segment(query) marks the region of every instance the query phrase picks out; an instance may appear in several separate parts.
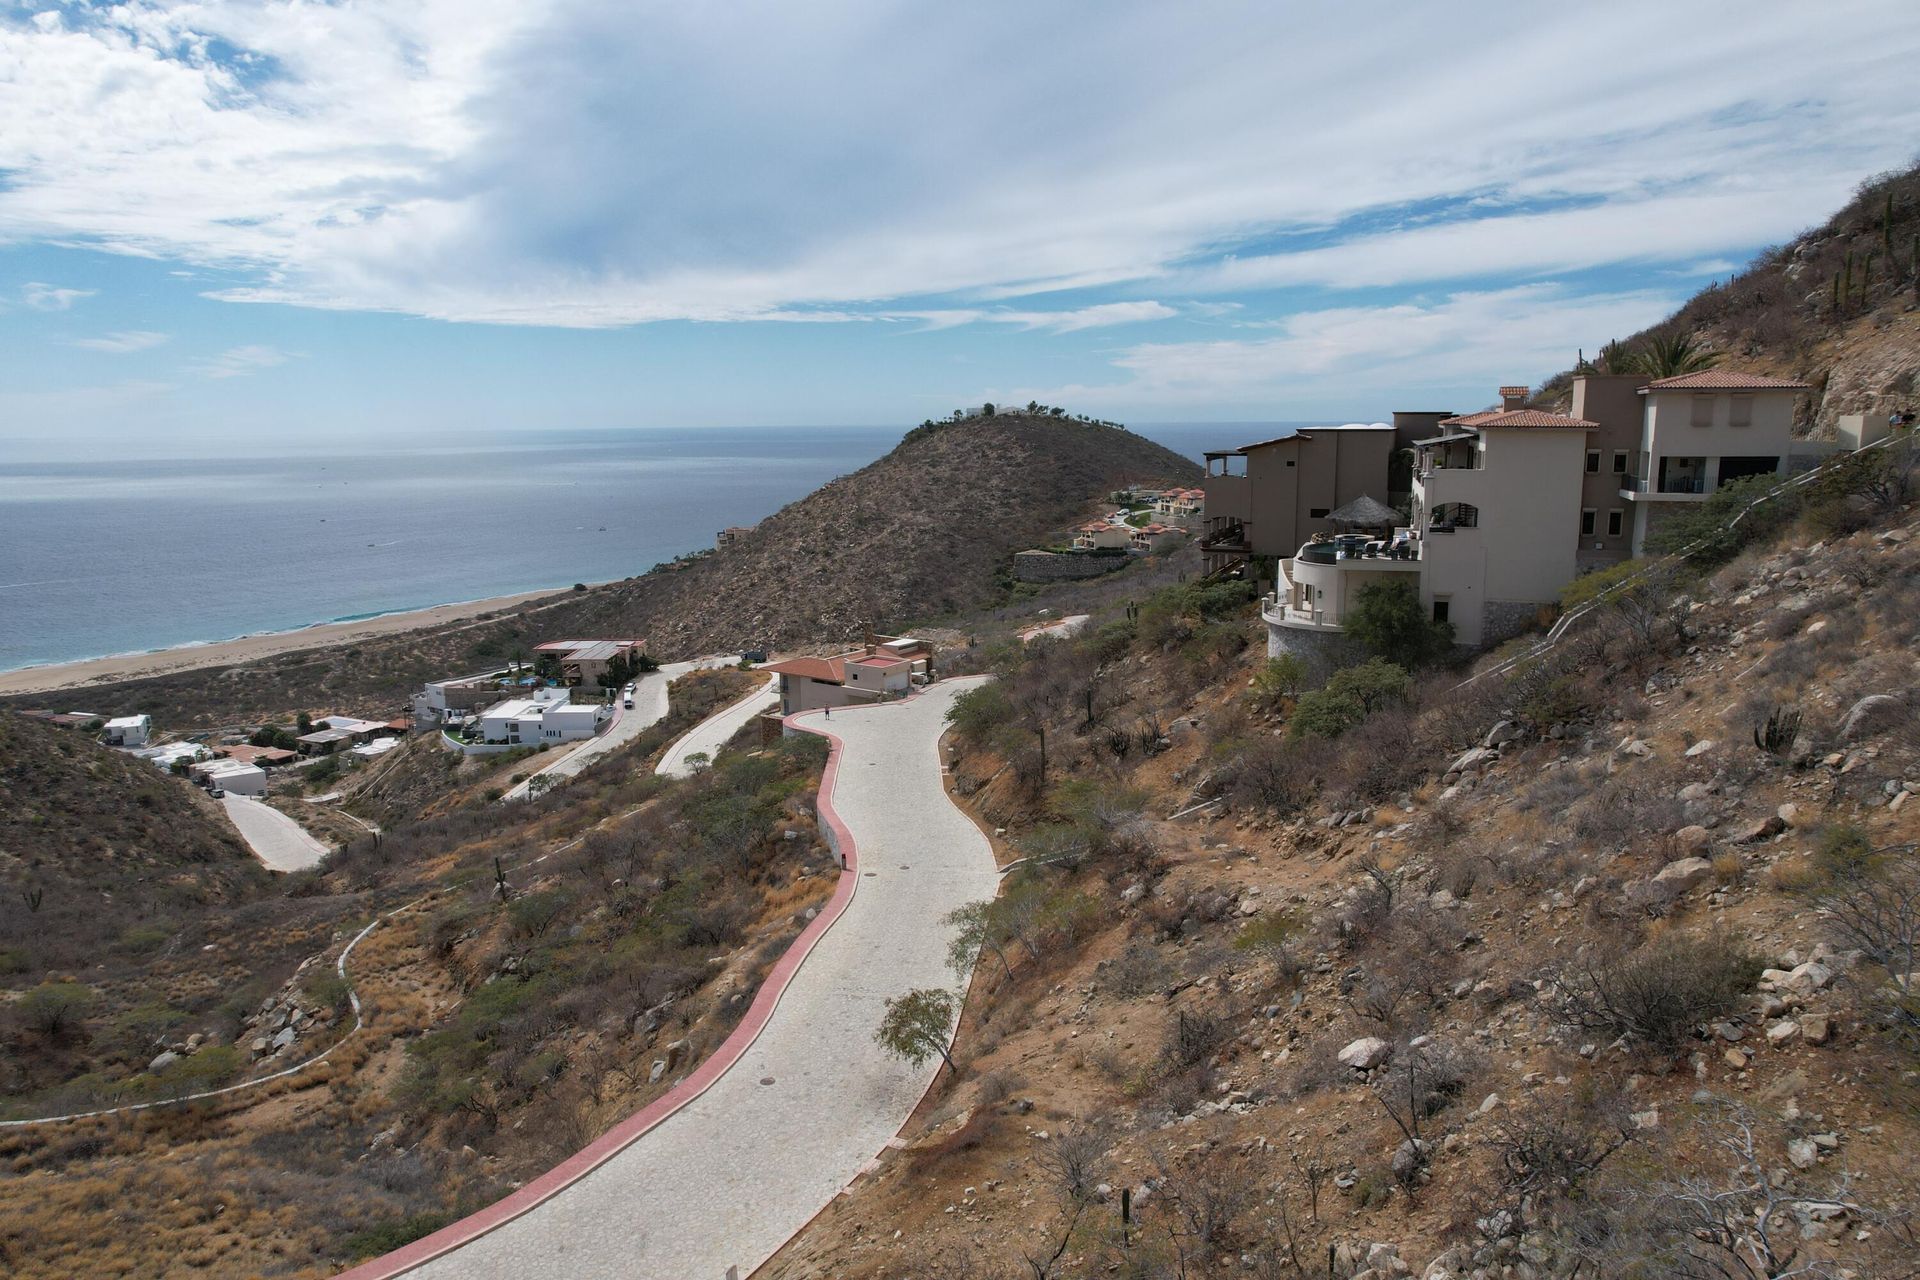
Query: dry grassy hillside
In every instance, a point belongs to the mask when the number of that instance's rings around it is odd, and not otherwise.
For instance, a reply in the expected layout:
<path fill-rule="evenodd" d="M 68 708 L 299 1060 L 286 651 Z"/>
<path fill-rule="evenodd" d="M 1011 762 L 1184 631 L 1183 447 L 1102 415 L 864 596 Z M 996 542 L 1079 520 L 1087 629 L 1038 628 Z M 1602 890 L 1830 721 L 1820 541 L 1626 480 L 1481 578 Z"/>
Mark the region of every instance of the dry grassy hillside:
<path fill-rule="evenodd" d="M 1920 409 L 1920 167 L 1867 180 L 1850 203 L 1822 225 L 1764 253 L 1728 281 L 1707 287 L 1666 320 L 1623 341 L 1629 350 L 1658 335 L 1690 335 L 1726 363 L 1756 373 L 1803 379 L 1813 386 L 1802 425 L 1816 436 L 1830 431 L 1837 416 L 1850 413 L 1890 414 Z M 1541 389 L 1546 402 L 1565 402 L 1571 374 L 1561 374 Z"/>
<path fill-rule="evenodd" d="M 1079 516 L 1088 501 L 1127 481 L 1193 482 L 1198 465 L 1122 428 L 1053 417 L 1005 414 L 919 427 L 886 457 L 784 508 L 730 549 L 664 565 L 638 577 L 567 595 L 491 619 L 332 649 L 284 655 L 247 666 L 204 670 L 89 689 L 89 704 L 108 712 L 147 711 L 170 727 L 242 722 L 295 708 L 389 715 L 421 680 L 470 671 L 546 639 L 567 635 L 643 635 L 663 659 L 732 648 L 840 642 L 871 624 L 898 627 L 994 601 L 1006 592 L 999 576 L 1009 556 Z"/>

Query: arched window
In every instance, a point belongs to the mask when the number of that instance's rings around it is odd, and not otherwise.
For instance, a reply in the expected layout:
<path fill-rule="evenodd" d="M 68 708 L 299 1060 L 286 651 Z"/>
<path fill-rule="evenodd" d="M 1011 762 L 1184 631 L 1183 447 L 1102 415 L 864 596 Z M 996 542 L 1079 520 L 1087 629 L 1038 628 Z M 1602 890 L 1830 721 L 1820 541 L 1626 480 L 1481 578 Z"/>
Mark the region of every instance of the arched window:
<path fill-rule="evenodd" d="M 1447 503 L 1434 507 L 1429 528 L 1475 528 L 1478 524 L 1478 510 L 1476 506 L 1466 503 Z"/>

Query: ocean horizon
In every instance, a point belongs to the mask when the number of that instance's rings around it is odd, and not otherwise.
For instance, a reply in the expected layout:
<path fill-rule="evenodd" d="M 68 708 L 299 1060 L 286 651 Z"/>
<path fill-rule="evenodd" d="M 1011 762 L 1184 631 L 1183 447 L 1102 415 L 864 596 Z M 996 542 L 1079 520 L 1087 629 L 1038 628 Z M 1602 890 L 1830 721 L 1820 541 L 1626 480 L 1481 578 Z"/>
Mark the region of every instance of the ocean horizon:
<path fill-rule="evenodd" d="M 0 461 L 0 671 L 166 650 L 640 575 L 655 565 L 710 546 L 721 527 L 750 524 L 888 452 L 904 433 L 897 427 L 602 428 L 421 435 L 398 441 L 249 441 L 169 449 L 149 442 L 142 456 L 63 456 L 59 445 L 39 440 L 28 456 Z M 1133 429 L 1190 458 L 1299 423 L 1151 423 Z"/>

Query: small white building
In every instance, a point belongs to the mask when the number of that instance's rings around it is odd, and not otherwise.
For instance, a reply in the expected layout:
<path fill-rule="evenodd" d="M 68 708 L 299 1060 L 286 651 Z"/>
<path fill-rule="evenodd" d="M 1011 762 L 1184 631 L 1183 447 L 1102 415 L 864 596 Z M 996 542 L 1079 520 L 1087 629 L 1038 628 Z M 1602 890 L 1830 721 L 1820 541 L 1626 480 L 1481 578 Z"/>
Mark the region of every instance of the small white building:
<path fill-rule="evenodd" d="M 190 775 L 210 790 L 216 789 L 238 795 L 261 796 L 267 793 L 267 774 L 259 766 L 223 758 L 196 763 L 189 770 Z"/>
<path fill-rule="evenodd" d="M 134 716 L 115 718 L 107 721 L 104 727 L 102 740 L 106 745 L 129 748 L 145 747 L 151 734 L 152 725 L 150 716 L 142 714 Z"/>
<path fill-rule="evenodd" d="M 206 747 L 197 743 L 183 741 L 170 743 L 141 750 L 137 753 L 163 771 L 170 771 L 177 760 L 192 762 L 209 758 L 213 753 Z"/>

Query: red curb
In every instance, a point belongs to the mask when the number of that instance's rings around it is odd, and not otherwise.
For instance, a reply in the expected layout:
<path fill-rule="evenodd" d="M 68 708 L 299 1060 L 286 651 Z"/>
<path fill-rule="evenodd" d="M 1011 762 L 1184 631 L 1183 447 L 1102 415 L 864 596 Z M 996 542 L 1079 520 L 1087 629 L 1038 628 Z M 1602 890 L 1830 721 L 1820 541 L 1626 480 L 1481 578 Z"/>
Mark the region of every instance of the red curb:
<path fill-rule="evenodd" d="M 335 1280 L 388 1280 L 456 1250 L 530 1212 L 596 1170 L 706 1091 L 738 1061 L 766 1026 L 787 986 L 815 945 L 850 904 L 858 885 L 857 851 L 849 831 L 830 806 L 842 745 L 839 737 L 824 729 L 795 725 L 830 739 L 830 751 L 820 787 L 821 815 L 834 830 L 846 863 L 830 902 L 781 957 L 762 984 L 747 1014 L 720 1047 L 686 1079 L 559 1165 L 498 1202 L 402 1248 L 341 1273 Z"/>
<path fill-rule="evenodd" d="M 816 713 L 807 711 L 783 717 L 783 724 L 827 738 L 831 744 L 818 795 L 820 816 L 834 831 L 846 865 L 828 905 L 790 946 L 770 972 L 744 1018 L 723 1044 L 690 1076 L 571 1157 L 503 1199 L 402 1248 L 339 1274 L 334 1280 L 388 1280 L 456 1250 L 534 1210 L 614 1158 L 654 1128 L 702 1095 L 741 1058 L 770 1020 L 785 990 L 818 941 L 846 910 L 858 888 L 858 851 L 851 834 L 833 807 L 832 796 L 844 744 L 841 738 L 823 725 L 799 725 L 799 717 Z M 919 696 L 924 688 L 895 703 L 872 704 L 879 706 L 898 705 Z M 778 1246 L 784 1248 L 806 1223 Z M 938 1078 L 936 1071 L 921 1099 Z"/>

